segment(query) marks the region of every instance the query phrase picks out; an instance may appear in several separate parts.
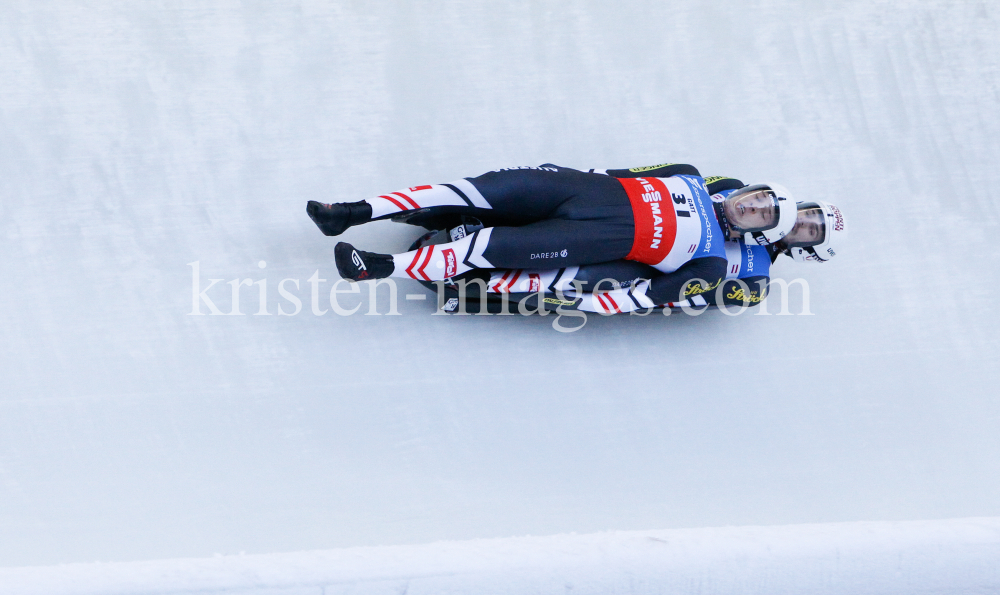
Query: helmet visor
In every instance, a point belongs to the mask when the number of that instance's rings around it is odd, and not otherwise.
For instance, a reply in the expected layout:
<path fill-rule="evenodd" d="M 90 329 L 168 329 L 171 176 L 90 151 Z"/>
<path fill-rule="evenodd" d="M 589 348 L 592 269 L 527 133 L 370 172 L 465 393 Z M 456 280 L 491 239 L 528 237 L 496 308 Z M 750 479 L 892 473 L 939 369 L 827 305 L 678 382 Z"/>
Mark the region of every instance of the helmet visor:
<path fill-rule="evenodd" d="M 819 205 L 815 203 L 803 203 L 798 206 L 796 223 L 785 239 L 789 247 L 812 247 L 823 243 L 826 236 L 825 218 Z"/>
<path fill-rule="evenodd" d="M 764 231 L 775 227 L 778 223 L 779 210 L 778 199 L 773 190 L 766 186 L 750 186 L 732 193 L 726 200 L 730 203 L 728 211 L 731 224 L 742 232 L 755 232 Z"/>

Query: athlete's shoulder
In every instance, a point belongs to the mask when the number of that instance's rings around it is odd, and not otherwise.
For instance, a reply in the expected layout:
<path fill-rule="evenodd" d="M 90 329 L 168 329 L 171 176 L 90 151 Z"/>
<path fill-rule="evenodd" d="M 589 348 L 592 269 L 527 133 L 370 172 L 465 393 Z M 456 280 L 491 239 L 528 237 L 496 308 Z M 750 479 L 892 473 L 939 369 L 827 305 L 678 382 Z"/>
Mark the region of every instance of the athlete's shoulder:
<path fill-rule="evenodd" d="M 735 178 L 724 176 L 709 176 L 704 178 L 709 194 L 714 195 L 727 191 L 737 190 L 747 185 Z"/>

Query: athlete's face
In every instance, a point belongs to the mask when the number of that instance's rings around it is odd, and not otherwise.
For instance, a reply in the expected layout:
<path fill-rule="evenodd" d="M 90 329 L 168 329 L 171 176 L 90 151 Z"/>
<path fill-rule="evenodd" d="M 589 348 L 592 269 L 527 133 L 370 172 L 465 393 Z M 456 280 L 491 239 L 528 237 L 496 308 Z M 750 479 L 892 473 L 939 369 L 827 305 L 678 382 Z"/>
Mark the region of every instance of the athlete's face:
<path fill-rule="evenodd" d="M 772 228 L 777 222 L 774 194 L 771 190 L 760 190 L 740 195 L 733 200 L 726 199 L 726 214 L 732 224 L 743 231 L 762 231 Z"/>
<path fill-rule="evenodd" d="M 796 222 L 790 233 L 785 237 L 787 244 L 791 247 L 804 247 L 813 246 L 819 244 L 824 240 L 825 230 L 823 218 L 821 210 L 817 208 L 811 208 L 797 212 Z"/>

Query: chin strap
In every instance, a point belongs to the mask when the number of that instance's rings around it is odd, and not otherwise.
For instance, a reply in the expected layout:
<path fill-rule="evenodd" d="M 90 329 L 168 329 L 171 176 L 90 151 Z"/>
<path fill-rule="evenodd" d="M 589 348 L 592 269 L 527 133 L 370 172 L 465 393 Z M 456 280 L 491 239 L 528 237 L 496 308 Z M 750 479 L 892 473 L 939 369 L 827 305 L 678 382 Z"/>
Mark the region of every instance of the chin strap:
<path fill-rule="evenodd" d="M 713 202 L 713 207 L 724 236 L 728 239 L 731 235 L 731 231 L 734 229 L 729 222 L 723 207 L 724 202 Z"/>
<path fill-rule="evenodd" d="M 766 246 L 772 264 L 776 261 L 777 257 L 782 254 L 792 258 L 790 250 L 785 243 L 783 239 Z"/>
<path fill-rule="evenodd" d="M 765 246 L 770 245 L 766 237 L 762 232 L 749 232 L 751 236 L 756 242 L 758 245 Z"/>

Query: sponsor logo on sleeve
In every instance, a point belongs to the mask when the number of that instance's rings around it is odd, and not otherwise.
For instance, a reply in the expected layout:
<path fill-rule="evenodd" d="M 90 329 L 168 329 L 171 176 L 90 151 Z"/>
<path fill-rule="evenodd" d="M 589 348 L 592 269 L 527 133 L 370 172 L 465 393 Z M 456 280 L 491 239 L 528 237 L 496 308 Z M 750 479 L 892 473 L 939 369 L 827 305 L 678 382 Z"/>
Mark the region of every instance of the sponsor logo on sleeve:
<path fill-rule="evenodd" d="M 466 232 L 465 225 L 461 225 L 450 230 L 450 236 L 452 241 L 457 241 L 466 237 Z"/>
<path fill-rule="evenodd" d="M 662 164 L 642 167 L 631 168 L 630 167 L 628 171 L 636 173 L 644 172 L 654 170 L 674 164 L 670 163 Z"/>
<path fill-rule="evenodd" d="M 526 170 L 536 170 L 554 172 L 558 172 L 558 169 L 556 167 L 548 166 L 514 166 L 516 167 L 502 168 L 495 171 L 503 171 Z"/>
<path fill-rule="evenodd" d="M 451 249 L 444 249 L 442 253 L 445 260 L 445 278 L 451 278 L 457 274 L 457 259 L 453 250 Z"/>
<path fill-rule="evenodd" d="M 704 285 L 700 283 L 695 283 L 693 282 L 689 283 L 684 292 L 684 297 L 696 296 L 716 289 L 721 283 L 723 279 L 719 278 L 714 284 L 708 285 Z"/>
<path fill-rule="evenodd" d="M 529 274 L 527 285 L 527 292 L 534 293 L 538 292 L 541 288 L 540 276 L 537 274 Z"/>
<path fill-rule="evenodd" d="M 762 299 L 758 294 L 758 290 L 751 290 L 748 295 L 741 287 L 737 287 L 730 293 L 726 294 L 726 298 L 730 299 L 739 300 L 743 302 L 748 302 L 754 304 L 759 303 Z"/>
<path fill-rule="evenodd" d="M 561 300 L 556 298 L 547 297 L 543 299 L 543 302 L 550 304 L 556 305 L 560 305 L 569 306 L 574 304 L 574 301 Z"/>

